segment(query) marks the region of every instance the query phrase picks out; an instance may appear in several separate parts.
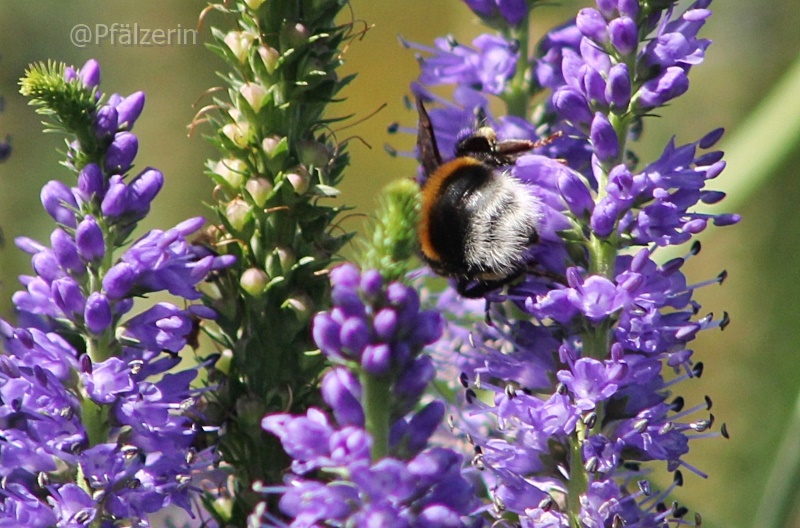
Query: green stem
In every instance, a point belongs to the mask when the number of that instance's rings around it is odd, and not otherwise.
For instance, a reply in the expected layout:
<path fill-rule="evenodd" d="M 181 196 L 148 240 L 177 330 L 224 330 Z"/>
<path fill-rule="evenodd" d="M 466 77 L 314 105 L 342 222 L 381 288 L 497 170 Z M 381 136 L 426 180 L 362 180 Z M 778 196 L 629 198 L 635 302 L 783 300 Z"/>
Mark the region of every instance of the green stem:
<path fill-rule="evenodd" d="M 87 396 L 85 396 L 82 401 L 81 406 L 82 418 L 87 434 L 89 445 L 94 446 L 108 441 L 108 411 L 109 407 L 104 405 L 98 405 Z"/>
<path fill-rule="evenodd" d="M 514 76 L 508 84 L 505 91 L 501 97 L 506 102 L 508 115 L 520 117 L 524 119 L 528 118 L 530 98 L 529 94 L 530 86 L 529 80 L 530 74 L 530 65 L 528 57 L 529 37 L 529 13 L 526 13 L 524 20 L 515 28 L 511 28 L 504 33 L 506 38 L 516 40 L 519 44 L 519 56 Z"/>
<path fill-rule="evenodd" d="M 579 421 L 576 430 L 576 436 L 570 437 L 570 458 L 569 480 L 567 484 L 567 510 L 569 513 L 569 520 L 571 528 L 583 528 L 579 518 L 581 508 L 580 497 L 586 493 L 588 489 L 588 475 L 582 463 L 582 453 L 581 448 L 582 444 L 585 439 L 586 432 L 584 424 Z"/>
<path fill-rule="evenodd" d="M 384 377 L 380 378 L 363 372 L 360 378 L 363 389 L 363 401 L 366 429 L 372 438 L 373 442 L 371 453 L 372 460 L 376 461 L 388 455 L 389 447 L 389 432 L 390 420 L 388 404 L 391 399 L 389 379 Z"/>

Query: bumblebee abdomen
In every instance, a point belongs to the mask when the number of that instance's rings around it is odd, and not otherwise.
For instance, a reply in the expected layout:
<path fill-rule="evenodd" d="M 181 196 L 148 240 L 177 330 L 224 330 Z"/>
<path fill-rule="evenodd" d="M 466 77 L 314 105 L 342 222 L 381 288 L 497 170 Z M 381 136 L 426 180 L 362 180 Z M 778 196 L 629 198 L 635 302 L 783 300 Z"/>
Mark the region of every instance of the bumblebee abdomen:
<path fill-rule="evenodd" d="M 421 220 L 419 226 L 419 238 L 422 255 L 437 271 L 453 274 L 467 274 L 469 269 L 469 264 L 466 260 L 467 247 L 472 228 L 472 221 L 475 205 L 475 197 L 492 177 L 491 171 L 478 160 L 467 157 L 461 157 L 444 164 L 432 174 L 422 190 Z"/>

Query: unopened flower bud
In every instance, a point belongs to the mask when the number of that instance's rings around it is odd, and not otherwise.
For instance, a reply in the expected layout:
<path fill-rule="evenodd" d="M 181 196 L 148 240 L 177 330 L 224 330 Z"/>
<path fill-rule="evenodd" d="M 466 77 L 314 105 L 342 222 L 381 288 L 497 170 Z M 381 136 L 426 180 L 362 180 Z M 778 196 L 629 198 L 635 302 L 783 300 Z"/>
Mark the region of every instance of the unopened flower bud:
<path fill-rule="evenodd" d="M 224 38 L 224 42 L 231 50 L 239 61 L 242 63 L 246 62 L 248 50 L 251 44 L 256 38 L 255 34 L 248 32 L 231 31 Z"/>
<path fill-rule="evenodd" d="M 240 87 L 239 91 L 248 103 L 255 113 L 258 113 L 263 106 L 267 98 L 268 94 L 267 90 L 262 85 L 255 83 L 249 82 L 244 84 Z"/>
<path fill-rule="evenodd" d="M 295 264 L 297 259 L 295 253 L 290 248 L 283 246 L 279 246 L 266 258 L 266 269 L 275 275 L 285 275 Z"/>
<path fill-rule="evenodd" d="M 278 136 L 268 136 L 263 139 L 262 144 L 262 149 L 270 158 L 274 157 L 276 150 L 280 143 L 282 139 Z"/>
<path fill-rule="evenodd" d="M 248 122 L 237 122 L 235 123 L 229 123 L 223 126 L 222 129 L 223 134 L 229 138 L 235 145 L 242 148 L 246 147 L 248 142 L 250 129 Z"/>
<path fill-rule="evenodd" d="M 264 45 L 260 45 L 257 50 L 265 66 L 268 73 L 272 74 L 275 70 L 277 68 L 280 57 L 279 51 L 274 48 Z"/>
<path fill-rule="evenodd" d="M 253 199 L 254 203 L 259 207 L 263 207 L 273 190 L 273 184 L 268 180 L 261 177 L 249 179 L 245 186 L 246 189 Z"/>
<path fill-rule="evenodd" d="M 330 152 L 326 145 L 317 141 L 306 140 L 298 142 L 298 156 L 301 163 L 306 166 L 312 166 L 321 168 L 326 166 L 330 158 Z"/>
<path fill-rule="evenodd" d="M 231 201 L 226 208 L 225 215 L 232 228 L 237 231 L 241 231 L 245 226 L 250 217 L 251 210 L 248 204 L 244 201 L 238 198 Z"/>
<path fill-rule="evenodd" d="M 263 4 L 265 0 L 245 0 L 245 4 L 252 10 L 256 10 Z"/>
<path fill-rule="evenodd" d="M 289 173 L 285 176 L 297 194 L 300 195 L 304 194 L 308 191 L 310 184 L 310 176 L 307 170 L 303 166 L 298 166 L 294 171 Z"/>
<path fill-rule="evenodd" d="M 269 276 L 262 270 L 258 268 L 252 267 L 243 272 L 240 281 L 240 286 L 249 294 L 256 297 L 261 295 L 269 281 Z"/>
<path fill-rule="evenodd" d="M 293 48 L 305 44 L 308 40 L 310 36 L 310 33 L 307 27 L 301 23 L 297 23 L 293 24 L 285 24 L 282 28 L 282 33 L 281 37 L 284 39 L 288 46 Z"/>
<path fill-rule="evenodd" d="M 292 310 L 301 322 L 305 322 L 310 319 L 314 312 L 314 304 L 311 298 L 306 293 L 299 292 L 289 297 L 283 306 Z"/>
<path fill-rule="evenodd" d="M 213 172 L 223 178 L 228 185 L 233 189 L 237 189 L 244 183 L 247 166 L 245 162 L 239 159 L 226 159 L 218 161 L 214 168 Z"/>

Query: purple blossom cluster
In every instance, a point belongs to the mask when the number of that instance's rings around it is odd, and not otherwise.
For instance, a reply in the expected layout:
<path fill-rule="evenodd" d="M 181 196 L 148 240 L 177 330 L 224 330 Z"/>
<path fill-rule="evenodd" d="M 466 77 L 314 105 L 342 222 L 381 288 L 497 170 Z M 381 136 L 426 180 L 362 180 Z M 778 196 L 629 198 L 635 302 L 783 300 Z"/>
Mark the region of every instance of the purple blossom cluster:
<path fill-rule="evenodd" d="M 335 417 L 334 422 L 322 411 L 313 407 L 303 416 L 277 414 L 264 417 L 263 428 L 277 436 L 293 461 L 283 487 L 272 491 L 281 492 L 280 511 L 291 520 L 289 526 L 409 526 L 449 527 L 473 525 L 468 517 L 477 505 L 472 484 L 462 475 L 463 456 L 448 448 L 428 446 L 428 442 L 444 416 L 444 405 L 436 400 L 421 407 L 423 392 L 435 375 L 432 359 L 420 353 L 425 345 L 435 342 L 442 333 L 442 321 L 438 312 L 421 310 L 417 291 L 399 283 L 387 284 L 375 269 L 361 273 L 353 264 L 345 264 L 331 271 L 333 309 L 316 315 L 313 325 L 314 340 L 335 366 L 322 379 L 322 395 Z M 386 420 L 386 438 L 376 438 L 383 430 L 373 424 L 382 420 Z M 385 454 L 377 446 L 385 440 Z"/>
<path fill-rule="evenodd" d="M 194 445 L 201 431 L 194 408 L 201 391 L 191 385 L 199 367 L 177 370 L 180 350 L 190 341 L 200 318 L 214 318 L 213 311 L 197 304 L 182 308 L 163 301 L 127 318 L 137 297 L 164 290 L 188 300 L 200 298 L 197 286 L 211 271 L 231 263 L 186 240 L 203 225 L 202 218 L 190 219 L 167 231 L 153 230 L 114 256 L 140 220 L 146 215 L 164 180 L 160 171 L 149 167 L 132 178 L 127 175 L 137 152 L 137 138 L 130 131 L 143 109 L 144 94 L 111 95 L 104 104 L 98 88 L 100 76 L 98 62 L 90 60 L 80 70 L 66 69 L 66 80 L 96 94 L 98 105 L 92 119 L 92 130 L 68 130 L 80 139 L 70 144 L 69 159 L 78 175 L 76 187 L 52 180 L 42 188 L 41 199 L 45 209 L 57 224 L 50 237 L 50 247 L 23 236 L 15 242 L 30 255 L 35 275 L 20 277 L 24 289 L 13 296 L 19 326 L 0 320 L 0 332 L 5 352 L 0 358 L 0 514 L 0 524 L 7 526 L 108 526 L 124 521 L 148 527 L 148 515 L 172 504 L 191 511 L 192 479 L 197 470 L 206 468 L 213 457 L 209 450 L 197 452 Z M 96 152 L 87 152 L 86 143 L 98 146 Z"/>
<path fill-rule="evenodd" d="M 481 71 L 484 36 L 476 38 L 476 50 L 467 54 L 455 46 L 424 50 L 433 55 L 422 59 L 422 73 L 412 89 L 421 99 L 440 103 L 429 111 L 442 154 L 447 155 L 464 128 L 474 127 L 477 114 L 503 138 L 537 139 L 536 130 L 565 133 L 540 152 L 520 156 L 509 173 L 531 186 L 531 194 L 540 204 L 539 242 L 530 250 L 531 273 L 502 296 L 494 291 L 488 299 L 511 301 L 522 316 L 509 321 L 501 307 L 492 313 L 493 324 L 460 329 L 450 324 L 451 348 L 465 354 L 448 362 L 459 364 L 465 395 L 459 428 L 478 454 L 472 464 L 483 471 L 496 520 L 526 527 L 610 526 L 649 527 L 680 520 L 688 511 L 666 499 L 674 486 L 682 484 L 682 468 L 706 476 L 683 460 L 693 440 L 727 434 L 725 427 L 714 433 L 710 399 L 686 409 L 684 399 L 671 393 L 680 381 L 701 376 L 703 364 L 694 360 L 691 343 L 700 331 L 727 326 L 728 314 L 702 316 L 692 293 L 699 287 L 723 282 L 726 273 L 706 282 L 689 284 L 681 268 L 701 247 L 695 242 L 682 258 L 659 259 L 659 247 L 688 243 L 710 223 L 721 227 L 739 222 L 739 215 L 695 212 L 697 204 L 716 204 L 725 194 L 705 188 L 725 167 L 721 152 L 712 149 L 723 133 L 717 129 L 696 141 L 678 146 L 673 138 L 658 159 L 641 167 L 628 150 L 628 142 L 637 139 L 643 117 L 687 91 L 689 69 L 702 62 L 708 42 L 697 34 L 710 15 L 709 0 L 698 0 L 683 11 L 632 0 L 598 0 L 596 7 L 581 10 L 574 21 L 544 36 L 533 58 Z M 499 84 L 475 82 L 486 77 L 508 83 L 518 68 L 530 65 L 534 90 L 550 90 L 534 125 L 520 116 L 494 118 L 488 110 L 487 95 L 509 96 Z M 656 492 L 644 477 L 649 470 L 641 464 L 661 460 L 675 475 L 673 486 Z M 425 85 L 456 84 L 452 102 L 433 94 Z M 460 300 L 443 295 L 438 306 L 445 312 L 461 311 Z M 445 341 L 439 342 L 437 357 L 442 357 Z"/>

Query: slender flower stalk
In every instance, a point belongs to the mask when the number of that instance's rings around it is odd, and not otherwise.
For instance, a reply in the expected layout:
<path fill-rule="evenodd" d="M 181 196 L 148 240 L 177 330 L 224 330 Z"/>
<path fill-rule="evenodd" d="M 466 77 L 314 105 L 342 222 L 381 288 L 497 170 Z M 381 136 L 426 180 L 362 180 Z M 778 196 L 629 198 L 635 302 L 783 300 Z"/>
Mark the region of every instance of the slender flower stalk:
<path fill-rule="evenodd" d="M 697 35 L 710 13 L 707 0 L 699 0 L 682 12 L 671 4 L 618 0 L 581 10 L 574 20 L 543 37 L 532 58 L 512 35 L 528 31 L 515 25 L 519 17 L 498 16 L 491 2 L 466 2 L 477 13 L 489 21 L 499 34 L 478 36 L 470 49 L 449 38 L 433 48 L 407 44 L 430 55 L 421 59 L 422 74 L 411 90 L 421 99 L 440 103 L 429 111 L 442 153 L 447 156 L 464 128 L 474 128 L 476 114 L 497 131 L 499 139 L 537 139 L 560 131 L 561 136 L 539 151 L 519 157 L 509 174 L 527 184 L 540 209 L 539 241 L 528 254 L 532 272 L 502 294 L 491 292 L 493 325 L 473 327 L 466 347 L 463 331 L 453 330 L 454 348 L 468 352 L 455 362 L 464 372 L 459 378 L 466 391 L 456 424 L 479 454 L 473 462 L 485 474 L 492 517 L 502 526 L 659 526 L 685 517 L 686 508 L 666 505 L 670 489 L 655 491 L 645 478 L 652 461 L 664 461 L 675 476 L 673 487 L 682 483 L 681 469 L 706 476 L 683 460 L 691 441 L 712 436 L 711 400 L 686 408 L 683 398 L 670 395 L 677 382 L 698 378 L 703 370 L 689 346 L 699 331 L 727 326 L 728 315 L 699 317 L 700 306 L 691 297 L 696 288 L 721 283 L 725 276 L 689 285 L 680 268 L 701 249 L 696 243 L 680 258 L 659 262 L 659 247 L 684 244 L 711 223 L 722 226 L 738 222 L 738 215 L 695 213 L 694 205 L 718 203 L 725 194 L 704 188 L 726 166 L 719 151 L 710 150 L 723 133 L 718 129 L 689 144 L 669 143 L 658 160 L 641 165 L 629 149 L 645 118 L 688 90 L 690 68 L 701 63 L 709 43 Z M 549 90 L 547 100 L 530 114 L 516 97 Z M 489 112 L 488 95 L 506 100 L 510 116 L 496 117 Z M 433 94 L 428 85 L 455 84 L 452 102 Z"/>
<path fill-rule="evenodd" d="M 346 3 L 338 0 L 311 1 L 237 1 L 208 7 L 226 13 L 233 26 L 229 31 L 212 28 L 214 43 L 208 47 L 224 60 L 227 98 L 217 98 L 204 112 L 214 128 L 212 139 L 221 156 L 208 162 L 208 173 L 213 181 L 217 225 L 208 231 L 208 239 L 219 253 L 236 257 L 236 265 L 218 275 L 218 292 L 207 300 L 220 314 L 218 331 L 211 333 L 227 361 L 209 375 L 222 380 L 219 390 L 209 396 L 209 406 L 224 427 L 220 450 L 234 477 L 231 491 L 236 500 L 229 513 L 220 508 L 218 522 L 242 525 L 255 504 L 251 488 L 256 481 L 278 483 L 289 461 L 274 436 L 266 434 L 259 425 L 263 414 L 280 411 L 303 412 L 320 401 L 318 386 L 324 362 L 311 338 L 312 314 L 330 305 L 330 290 L 326 271 L 336 253 L 351 237 L 335 230 L 332 224 L 342 208 L 326 205 L 326 198 L 334 197 L 348 159 L 345 143 L 337 141 L 324 111 L 353 76 L 340 78 L 336 71 L 343 62 L 343 47 L 351 37 L 352 25 L 341 25 L 334 19 Z"/>
<path fill-rule="evenodd" d="M 192 512 L 191 498 L 199 491 L 191 484 L 196 472 L 206 470 L 214 459 L 214 449 L 197 449 L 202 428 L 196 404 L 201 391 L 191 385 L 199 368 L 178 368 L 181 353 L 200 320 L 215 317 L 205 306 L 185 304 L 202 296 L 196 287 L 210 272 L 231 264 L 231 257 L 219 257 L 185 239 L 204 223 L 200 218 L 190 219 L 167 231 L 154 230 L 130 244 L 129 238 L 163 184 L 163 174 L 152 167 L 129 175 L 139 144 L 131 130 L 143 109 L 144 93 L 105 96 L 99 89 L 100 71 L 97 62 L 91 59 L 79 70 L 56 63 L 33 65 L 21 82 L 21 91 L 48 121 L 48 126 L 71 137 L 64 165 L 77 177 L 73 187 L 54 179 L 43 187 L 40 200 L 56 223 L 48 246 L 23 236 L 15 240 L 19 248 L 30 254 L 34 275 L 19 277 L 24 289 L 13 295 L 18 324 L 0 321 L 4 352 L 0 357 L 0 464 L 3 483 L 0 493 L 0 524 L 11 526 L 107 526 L 114 522 L 147 527 L 149 515 L 173 504 Z M 180 298 L 184 308 L 165 302 L 143 309 L 134 304 L 135 298 L 165 290 Z"/>

